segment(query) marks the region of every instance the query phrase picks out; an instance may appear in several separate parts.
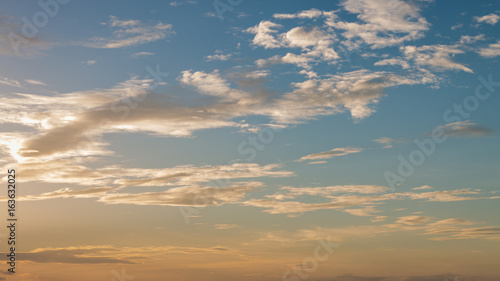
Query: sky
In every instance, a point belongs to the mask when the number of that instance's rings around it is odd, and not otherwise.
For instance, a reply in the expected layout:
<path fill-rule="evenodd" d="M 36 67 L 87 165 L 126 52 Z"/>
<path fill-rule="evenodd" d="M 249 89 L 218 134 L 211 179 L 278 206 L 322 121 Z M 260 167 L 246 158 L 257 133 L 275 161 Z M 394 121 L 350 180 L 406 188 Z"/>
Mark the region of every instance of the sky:
<path fill-rule="evenodd" d="M 5 190 L 0 196 L 3 224 L 7 225 L 7 170 L 16 170 L 16 274 L 7 273 L 8 229 L 4 226 L 0 233 L 2 260 L 0 280 L 74 281 L 97 280 L 175 280 L 446 281 L 500 280 L 499 168 L 500 93 L 500 1 L 409 0 L 275 1 L 221 0 L 137 1 L 3 0 L 0 8 L 0 177 Z"/>

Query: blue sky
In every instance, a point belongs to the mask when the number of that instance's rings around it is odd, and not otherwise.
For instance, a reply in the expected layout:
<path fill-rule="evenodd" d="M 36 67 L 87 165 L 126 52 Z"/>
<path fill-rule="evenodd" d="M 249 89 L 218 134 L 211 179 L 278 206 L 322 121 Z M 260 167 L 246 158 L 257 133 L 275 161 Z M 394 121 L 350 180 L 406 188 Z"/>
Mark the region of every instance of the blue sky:
<path fill-rule="evenodd" d="M 0 142 L 3 169 L 17 168 L 23 188 L 19 191 L 25 227 L 20 251 L 26 255 L 24 276 L 8 276 L 9 280 L 64 280 L 71 278 L 112 278 L 112 272 L 124 266 L 142 280 L 156 280 L 167 272 L 179 280 L 193 280 L 210 273 L 214 280 L 286 279 L 286 268 L 295 268 L 294 274 L 304 280 L 296 265 L 311 254 L 317 239 L 330 239 L 342 245 L 340 252 L 314 270 L 304 269 L 312 280 L 362 280 L 376 276 L 380 280 L 425 280 L 498 278 L 493 260 L 500 250 L 498 221 L 499 111 L 500 6 L 498 2 L 370 0 L 320 1 L 75 1 L 51 0 L 21 4 L 4 0 L 0 9 L 0 99 L 2 116 Z M 53 273 L 42 266 L 57 267 L 57 255 L 76 260 L 66 272 Z M 64 238 L 49 235 L 55 228 Z M 102 237 L 89 229 L 102 228 Z M 97 267 L 93 274 L 85 269 L 90 265 Z M 446 261 L 443 252 L 455 253 Z M 414 263 L 423 264 L 421 269 L 413 270 Z M 334 274 L 327 269 L 335 265 Z"/>

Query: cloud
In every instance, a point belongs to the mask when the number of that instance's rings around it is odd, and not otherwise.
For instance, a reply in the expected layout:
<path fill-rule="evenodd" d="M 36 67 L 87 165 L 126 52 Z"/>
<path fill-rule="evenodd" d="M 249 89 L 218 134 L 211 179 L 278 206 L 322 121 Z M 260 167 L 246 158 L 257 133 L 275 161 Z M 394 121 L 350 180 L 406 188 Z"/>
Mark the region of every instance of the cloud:
<path fill-rule="evenodd" d="M 168 246 L 154 246 L 132 247 L 116 247 L 108 245 L 98 246 L 78 246 L 60 247 L 38 248 L 28 252 L 19 252 L 18 254 L 20 259 L 27 261 L 38 263 L 80 264 L 138 264 L 152 257 L 167 253 L 172 254 L 195 255 L 211 255 L 238 256 L 240 254 L 231 249 L 222 246 L 196 247 Z"/>
<path fill-rule="evenodd" d="M 225 61 L 230 59 L 232 55 L 233 54 L 223 54 L 223 52 L 219 50 L 217 50 L 214 55 L 210 55 L 206 56 L 206 60 L 209 61 L 215 61 L 219 60 L 220 61 Z"/>
<path fill-rule="evenodd" d="M 252 199 L 242 202 L 241 205 L 263 208 L 265 213 L 276 214 L 295 214 L 319 210 L 336 209 L 344 212 L 348 209 L 363 209 L 366 211 L 376 212 L 373 208 L 366 207 L 383 203 L 384 202 L 398 200 L 425 200 L 428 202 L 452 202 L 487 199 L 496 199 L 500 198 L 496 196 L 490 197 L 485 196 L 481 197 L 481 190 L 464 189 L 415 193 L 417 192 L 388 193 L 379 195 L 375 194 L 386 191 L 388 187 L 368 186 L 333 186 L 331 187 L 312 187 L 302 188 L 284 187 L 274 194 L 265 196 L 268 199 Z M 320 202 L 312 203 L 309 199 L 306 204 L 298 200 L 292 201 L 287 201 L 287 199 L 294 199 L 301 195 L 316 196 L 327 199 L 326 202 Z M 361 195 L 353 195 L 348 193 L 358 193 Z M 355 213 L 361 213 L 361 211 L 351 211 Z"/>
<path fill-rule="evenodd" d="M 151 52 L 137 52 L 133 54 L 132 53 L 131 57 L 136 58 L 146 56 L 151 56 L 155 54 Z"/>
<path fill-rule="evenodd" d="M 280 100 L 276 101 L 275 110 L 277 121 L 284 123 L 293 122 L 298 119 L 310 119 L 317 116 L 334 114 L 349 111 L 354 119 L 359 120 L 370 116 L 375 110 L 370 107 L 375 104 L 384 96 L 384 90 L 388 87 L 407 84 L 413 84 L 416 82 L 407 78 L 385 72 L 371 72 L 365 69 L 350 72 L 339 75 L 333 75 L 329 78 L 323 79 L 310 79 L 303 82 L 293 84 L 296 89 L 290 93 L 285 94 Z M 276 111 L 281 108 L 287 109 L 282 111 Z"/>
<path fill-rule="evenodd" d="M 89 246 L 87 247 L 50 248 L 42 248 L 36 249 L 30 252 L 22 252 L 18 253 L 20 259 L 33 262 L 40 263 L 87 264 L 136 264 L 130 260 L 117 258 L 113 257 L 113 254 L 109 254 L 114 252 L 114 248 L 107 246 Z"/>
<path fill-rule="evenodd" d="M 311 165 L 320 164 L 324 164 L 328 162 L 326 161 L 311 161 L 313 162 L 308 162 L 307 164 Z"/>
<path fill-rule="evenodd" d="M 393 58 L 389 59 L 385 59 L 374 63 L 375 66 L 390 65 L 395 66 L 393 65 L 398 65 L 402 67 L 404 69 L 409 69 L 410 67 L 409 63 L 399 58 Z"/>
<path fill-rule="evenodd" d="M 193 72 L 190 70 L 186 71 L 183 71 L 179 80 L 183 83 L 194 87 L 200 92 L 208 95 L 220 97 L 226 100 L 236 100 L 240 101 L 245 98 L 249 98 L 249 95 L 247 93 L 240 90 L 231 88 L 229 82 L 228 82 L 220 76 L 218 71 L 216 70 L 211 73 L 206 73 L 201 71 Z"/>
<path fill-rule="evenodd" d="M 331 150 L 323 152 L 317 153 L 312 154 L 301 157 L 298 161 L 315 160 L 330 159 L 334 157 L 343 156 L 360 152 L 364 149 L 352 147 L 344 147 L 342 148 L 335 148 Z"/>
<path fill-rule="evenodd" d="M 34 85 L 47 86 L 47 84 L 41 81 L 32 79 L 25 79 L 24 81 L 29 84 Z"/>
<path fill-rule="evenodd" d="M 283 242 L 289 244 L 305 241 L 314 241 L 320 239 L 324 239 L 328 236 L 328 240 L 335 242 L 341 242 L 380 235 L 386 233 L 394 231 L 384 226 L 349 226 L 347 227 L 330 228 L 320 227 L 314 227 L 310 229 L 300 229 L 294 232 L 278 231 L 268 232 L 261 235 L 260 242 Z"/>
<path fill-rule="evenodd" d="M 170 6 L 177 7 L 177 6 L 186 5 L 184 4 L 192 5 L 197 4 L 197 1 L 189 0 L 185 0 L 187 1 L 174 1 L 170 3 Z"/>
<path fill-rule="evenodd" d="M 428 224 L 425 229 L 425 235 L 430 235 L 435 236 L 429 239 L 434 240 L 440 241 L 444 240 L 467 239 L 475 239 L 500 240 L 500 227 L 491 226 L 481 227 L 465 227 L 475 225 L 477 224 L 468 220 L 456 218 L 451 218 L 438 221 Z"/>
<path fill-rule="evenodd" d="M 461 50 L 457 46 L 437 45 L 428 45 L 419 47 L 413 46 L 405 46 L 400 48 L 406 60 L 410 60 L 414 62 L 416 66 L 429 66 L 433 69 L 438 71 L 449 70 L 459 70 L 471 73 L 474 73 L 471 69 L 463 65 L 458 63 L 451 60 L 450 55 L 461 54 L 465 52 Z"/>
<path fill-rule="evenodd" d="M 450 137 L 480 137 L 485 136 L 491 134 L 491 130 L 487 128 L 481 127 L 474 123 L 469 120 L 464 121 L 456 122 L 446 124 L 437 128 L 443 130 L 446 135 Z"/>
<path fill-rule="evenodd" d="M 478 52 L 481 56 L 486 57 L 493 57 L 500 56 L 500 40 L 498 40 L 497 43 L 493 43 L 488 45 L 488 47 L 484 47 L 479 49 Z"/>
<path fill-rule="evenodd" d="M 404 217 L 399 217 L 396 223 L 413 226 L 414 225 L 419 225 L 424 224 L 430 220 L 431 219 L 430 217 L 422 216 L 406 216 Z"/>
<path fill-rule="evenodd" d="M 107 48 L 111 49 L 116 48 L 120 48 L 144 44 L 160 40 L 166 38 L 167 36 L 175 33 L 172 29 L 172 25 L 159 22 L 157 25 L 147 25 L 138 20 L 121 20 L 114 16 L 110 16 L 110 19 L 105 25 L 114 29 L 112 36 L 104 37 L 95 37 L 85 42 L 81 42 L 76 44 L 94 48 Z"/>
<path fill-rule="evenodd" d="M 473 189 L 459 189 L 457 190 L 435 191 L 419 193 L 408 192 L 396 194 L 397 196 L 401 196 L 401 198 L 406 198 L 414 200 L 426 200 L 429 202 L 445 202 L 466 201 L 470 200 L 491 199 L 496 199 L 500 197 L 480 197 L 464 196 L 467 195 L 479 195 L 482 191 L 478 189 L 471 190 Z"/>
<path fill-rule="evenodd" d="M 235 224 L 215 224 L 214 227 L 215 229 L 220 230 L 232 229 L 236 228 L 240 228 L 242 226 Z"/>
<path fill-rule="evenodd" d="M 460 41 L 461 44 L 469 44 L 477 42 L 477 41 L 486 40 L 485 36 L 484 34 L 480 34 L 475 36 L 463 35 L 461 36 Z"/>
<path fill-rule="evenodd" d="M 112 189 L 108 186 L 123 187 L 177 186 L 189 186 L 204 183 L 215 182 L 223 185 L 227 182 L 236 179 L 247 179 L 265 177 L 277 178 L 294 176 L 293 172 L 282 170 L 280 165 L 270 164 L 262 166 L 252 163 L 236 163 L 229 165 L 209 166 L 211 165 L 197 166 L 186 165 L 167 168 L 151 169 L 131 168 L 120 166 L 96 166 L 96 160 L 89 157 L 62 159 L 40 162 L 26 162 L 17 164 L 18 169 L 22 170 L 26 173 L 23 180 L 27 182 L 39 182 L 73 184 L 84 186 L 99 186 L 99 188 L 93 188 L 79 191 L 75 191 L 66 188 L 43 195 L 33 196 L 26 196 L 34 200 L 39 200 L 52 197 L 65 197 L 69 195 L 76 197 L 85 195 L 87 192 L 96 193 Z M 43 177 L 50 172 L 51 177 Z"/>
<path fill-rule="evenodd" d="M 279 32 L 275 29 L 282 28 L 282 25 L 277 24 L 270 21 L 262 21 L 257 25 L 246 29 L 246 32 L 255 34 L 252 43 L 255 45 L 264 47 L 265 49 L 274 48 L 278 48 L 283 44 L 272 35 Z"/>
<path fill-rule="evenodd" d="M 374 223 L 379 222 L 385 221 L 388 217 L 389 216 L 374 216 L 376 217 L 370 220 L 370 221 Z"/>
<path fill-rule="evenodd" d="M 15 94 L 10 97 L 0 99 L 0 104 L 4 110 L 5 114 L 1 122 L 18 124 L 32 128 L 36 133 L 24 135 L 15 146 L 16 150 L 12 156 L 25 161 L 36 158 L 47 160 L 63 156 L 67 157 L 97 155 L 107 155 L 112 152 L 105 150 L 106 144 L 101 137 L 105 133 L 142 132 L 151 134 L 175 137 L 187 137 L 197 130 L 226 127 L 241 127 L 247 125 L 232 121 L 233 118 L 251 115 L 269 116 L 276 125 L 296 124 L 323 115 L 328 115 L 350 111 L 352 116 L 357 119 L 365 118 L 375 111 L 371 108 L 383 95 L 383 90 L 387 87 L 411 83 L 412 80 L 382 72 L 373 73 L 363 70 L 337 75 L 324 79 L 313 79 L 293 84 L 293 91 L 271 99 L 270 92 L 260 87 L 248 91 L 235 88 L 215 70 L 211 73 L 187 70 L 182 72 L 179 81 L 185 85 L 193 88 L 203 95 L 212 96 L 215 100 L 207 100 L 205 105 L 182 106 L 169 101 L 169 96 L 156 94 L 148 91 L 154 84 L 152 79 L 140 79 L 134 77 L 109 89 L 98 89 L 48 96 L 37 94 Z M 263 77 L 268 75 L 268 71 L 260 70 L 256 72 L 249 72 L 253 77 L 239 78 L 254 79 L 252 83 L 261 85 Z"/>
<path fill-rule="evenodd" d="M 97 64 L 97 61 L 95 60 L 88 60 L 86 61 L 82 61 L 82 64 L 85 64 L 89 66 L 96 64 Z"/>
<path fill-rule="evenodd" d="M 474 17 L 475 20 L 479 23 L 487 23 L 491 25 L 494 25 L 500 20 L 500 16 L 496 14 L 492 13 L 487 15 L 479 17 Z"/>
<path fill-rule="evenodd" d="M 492 226 L 482 227 L 470 227 L 477 224 L 468 220 L 456 218 L 445 219 L 431 222 L 432 218 L 425 216 L 406 216 L 397 218 L 396 223 L 383 225 L 362 225 L 334 228 L 330 228 L 314 226 L 297 230 L 293 232 L 285 231 L 274 231 L 263 233 L 257 242 L 277 242 L 281 243 L 292 244 L 303 241 L 311 241 L 328 237 L 330 241 L 341 242 L 378 236 L 383 235 L 385 236 L 402 231 L 418 231 L 423 235 L 429 236 L 429 240 L 475 239 L 498 240 L 500 237 L 500 228 Z M 386 216 L 377 216 L 371 222 L 384 221 Z M 403 280 L 401 279 L 389 279 L 392 280 Z"/>
<path fill-rule="evenodd" d="M 332 194 L 341 193 L 351 193 L 368 194 L 372 194 L 385 192 L 389 189 L 385 186 L 369 185 L 334 185 L 336 186 L 318 187 L 289 187 L 285 186 L 280 188 L 281 191 L 285 191 L 287 194 L 287 198 L 294 198 L 298 196 L 304 195 L 315 196 L 319 196 L 327 198 L 336 198 Z"/>
<path fill-rule="evenodd" d="M 26 195 L 18 198 L 22 201 L 29 201 L 46 200 L 60 198 L 97 198 L 97 201 L 108 204 L 158 205 L 165 206 L 217 206 L 225 204 L 236 204 L 249 192 L 264 186 L 262 183 L 253 181 L 243 182 L 235 182 L 234 179 L 245 179 L 261 177 L 279 177 L 292 176 L 293 172 L 274 170 L 281 166 L 273 164 L 262 166 L 249 163 L 237 163 L 226 166 L 179 166 L 174 168 L 158 169 L 148 169 L 130 168 L 115 166 L 92 168 L 82 165 L 77 165 L 68 159 L 37 163 L 22 163 L 15 166 L 26 174 L 24 182 L 37 181 L 103 186 L 75 190 L 68 188 L 64 188 L 36 195 Z M 163 186 L 170 187 L 165 191 L 126 193 L 119 191 L 125 187 L 142 187 L 154 186 L 158 187 Z M 50 171 L 52 177 L 42 177 Z M 216 184 L 220 187 L 209 186 L 205 184 Z M 116 187 L 104 186 L 106 183 Z"/>
<path fill-rule="evenodd" d="M 0 85 L 5 85 L 7 86 L 19 88 L 22 87 L 20 82 L 16 80 L 5 77 L 0 76 Z"/>
<path fill-rule="evenodd" d="M 196 183 L 213 181 L 218 180 L 222 182 L 232 179 L 243 178 L 274 177 L 285 177 L 294 176 L 293 172 L 281 170 L 276 170 L 282 166 L 274 163 L 262 166 L 252 163 L 235 163 L 231 165 L 219 166 L 212 166 L 208 165 L 199 167 L 191 166 L 180 166 L 172 168 L 162 169 L 129 169 L 123 171 L 123 175 L 129 175 L 126 179 L 116 175 L 113 183 L 122 186 L 154 186 L 189 185 Z"/>
<path fill-rule="evenodd" d="M 253 41 L 253 45 L 260 46 L 269 49 L 283 48 L 288 49 L 300 49 L 302 53 L 298 54 L 289 52 L 283 56 L 276 55 L 267 59 L 262 59 L 255 61 L 259 67 L 263 67 L 280 63 L 285 63 L 294 64 L 305 69 L 311 69 L 311 63 L 320 61 L 325 62 L 332 62 L 340 58 L 340 57 L 333 47 L 336 36 L 331 30 L 321 28 L 317 26 L 312 27 L 308 26 L 299 26 L 292 28 L 286 32 L 279 34 L 278 30 L 284 26 L 268 21 L 262 21 L 257 25 L 247 29 L 246 32 L 255 34 Z"/>
<path fill-rule="evenodd" d="M 17 198 L 21 201 L 33 201 L 50 199 L 61 198 L 93 198 L 100 197 L 110 191 L 114 190 L 114 188 L 108 187 L 96 187 L 80 190 L 73 190 L 69 188 L 58 189 L 58 190 L 37 195 L 32 195 L 20 196 Z"/>
<path fill-rule="evenodd" d="M 321 17 L 330 17 L 334 16 L 334 12 L 332 11 L 329 12 L 323 11 L 316 9 L 311 9 L 309 10 L 305 10 L 297 13 L 291 14 L 283 14 L 277 13 L 273 15 L 274 18 L 279 19 L 293 19 L 297 18 L 302 19 L 311 19 Z"/>
<path fill-rule="evenodd" d="M 426 185 L 423 186 L 412 188 L 412 190 L 421 190 L 432 189 L 433 187 Z"/>
<path fill-rule="evenodd" d="M 53 44 L 39 38 L 38 36 L 38 32 L 34 34 L 27 34 L 20 32 L 21 28 L 18 24 L 14 22 L 14 18 L 0 14 L 0 55 L 24 57 L 31 57 L 39 54 L 39 50 L 47 49 L 53 46 Z"/>
<path fill-rule="evenodd" d="M 374 140 L 373 141 L 384 145 L 384 148 L 390 148 L 394 145 L 391 144 L 396 141 L 395 140 L 391 138 L 386 137 L 382 137 Z"/>
<path fill-rule="evenodd" d="M 128 193 L 123 193 L 107 194 L 101 197 L 98 201 L 108 204 L 123 204 L 146 205 L 177 206 L 194 206 L 198 207 L 209 206 L 219 206 L 225 204 L 232 204 L 236 203 L 240 200 L 250 191 L 262 186 L 262 183 L 256 182 L 246 182 L 244 183 L 234 183 L 225 187 L 203 187 L 195 185 L 191 186 L 176 187 L 160 192 Z"/>
<path fill-rule="evenodd" d="M 366 206 L 368 207 L 360 208 L 345 209 L 344 212 L 346 212 L 352 215 L 357 216 L 373 216 L 373 214 L 381 211 L 376 211 L 374 207 L 375 206 Z M 383 221 L 379 219 L 375 221 Z M 373 223 L 373 220 L 372 221 Z"/>
<path fill-rule="evenodd" d="M 334 209 L 341 210 L 350 207 L 362 205 L 369 202 L 360 197 L 352 197 L 351 200 L 332 200 L 331 202 L 323 203 L 304 203 L 297 201 L 280 201 L 268 199 L 251 199 L 241 203 L 246 206 L 251 206 L 265 209 L 264 212 L 271 214 L 288 214 L 301 213 L 319 210 L 323 210 Z"/>
<path fill-rule="evenodd" d="M 359 44 L 356 39 L 358 38 L 362 40 L 362 44 L 368 44 L 373 49 L 381 48 L 401 44 L 407 41 L 415 40 L 423 37 L 425 31 L 429 30 L 429 23 L 420 14 L 420 8 L 415 5 L 399 0 L 382 1 L 372 0 L 348 0 L 341 3 L 345 10 L 356 15 L 360 22 L 348 22 L 340 21 L 335 18 L 330 18 L 327 23 L 330 26 L 338 29 L 345 30 L 342 34 L 347 40 L 344 44 L 352 48 L 359 48 Z"/>

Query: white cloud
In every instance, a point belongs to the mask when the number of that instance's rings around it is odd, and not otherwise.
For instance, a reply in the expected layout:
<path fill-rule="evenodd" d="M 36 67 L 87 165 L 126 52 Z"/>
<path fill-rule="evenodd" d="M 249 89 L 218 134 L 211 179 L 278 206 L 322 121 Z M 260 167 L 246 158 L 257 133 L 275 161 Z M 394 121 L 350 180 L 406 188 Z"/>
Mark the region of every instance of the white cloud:
<path fill-rule="evenodd" d="M 500 20 L 500 16 L 496 14 L 492 13 L 487 15 L 479 17 L 474 17 L 475 20 L 479 23 L 487 23 L 491 25 L 494 25 Z"/>
<path fill-rule="evenodd" d="M 223 52 L 219 50 L 217 50 L 214 55 L 210 55 L 206 56 L 206 60 L 209 61 L 218 61 L 216 60 L 222 61 L 226 61 L 230 59 L 232 55 L 233 54 L 223 54 Z"/>
<path fill-rule="evenodd" d="M 332 11 L 327 12 L 316 9 L 312 9 L 308 10 L 305 10 L 297 13 L 291 14 L 281 14 L 277 13 L 273 15 L 274 18 L 279 19 L 293 19 L 297 18 L 304 19 L 311 19 L 321 17 L 330 17 L 334 16 L 334 12 Z"/>
<path fill-rule="evenodd" d="M 150 56 L 155 54 L 151 52 L 137 52 L 133 54 L 132 53 L 131 57 L 136 58 L 146 56 Z"/>
<path fill-rule="evenodd" d="M 437 128 L 443 130 L 446 135 L 450 137 L 480 137 L 491 134 L 491 130 L 487 129 L 488 128 L 481 127 L 474 123 L 468 120 L 456 122 L 446 124 Z"/>
<path fill-rule="evenodd" d="M 247 32 L 255 34 L 255 36 L 252 42 L 254 45 L 261 46 L 267 49 L 272 48 L 277 48 L 281 47 L 281 42 L 275 38 L 274 34 L 278 33 L 277 29 L 283 26 L 269 21 L 261 21 L 259 24 L 253 27 L 246 29 L 246 33 Z"/>
<path fill-rule="evenodd" d="M 47 84 L 41 81 L 32 79 L 25 79 L 24 81 L 29 84 L 34 85 L 47 86 Z"/>
<path fill-rule="evenodd" d="M 474 43 L 481 40 L 486 40 L 484 34 L 478 34 L 480 35 L 473 36 L 465 35 L 461 36 L 460 41 L 461 44 L 469 44 Z"/>
<path fill-rule="evenodd" d="M 479 49 L 478 52 L 481 56 L 486 57 L 493 57 L 500 56 L 500 40 L 499 40 L 495 43 L 489 44 L 488 47 L 484 47 Z"/>
<path fill-rule="evenodd" d="M 423 186 L 412 188 L 412 190 L 421 190 L 432 189 L 433 187 L 426 185 Z"/>
<path fill-rule="evenodd" d="M 424 224 L 430 220 L 431 219 L 430 217 L 422 216 L 405 216 L 403 217 L 399 217 L 396 223 L 413 226 L 414 225 L 419 225 Z"/>
<path fill-rule="evenodd" d="M 240 90 L 231 88 L 229 82 L 228 82 L 220 76 L 218 71 L 216 70 L 211 73 L 206 73 L 201 71 L 193 72 L 190 70 L 186 71 L 183 71 L 179 79 L 183 83 L 194 87 L 200 92 L 206 94 L 223 98 L 225 100 L 240 100 L 244 98 L 248 98 L 250 96 L 248 94 Z"/>
<path fill-rule="evenodd" d="M 215 223 L 214 228 L 218 230 L 222 230 L 231 229 L 239 228 L 242 226 L 235 224 L 216 224 Z"/>
<path fill-rule="evenodd" d="M 0 103 L 5 113 L 1 121 L 19 124 L 33 128 L 37 134 L 23 136 L 21 147 L 17 146 L 16 157 L 25 158 L 54 157 L 84 155 L 109 154 L 105 149 L 106 144 L 100 138 L 103 134 L 117 132 L 141 132 L 166 136 L 183 137 L 190 136 L 196 130 L 225 127 L 242 127 L 246 124 L 230 121 L 236 117 L 255 115 L 270 117 L 276 125 L 284 126 L 297 123 L 320 116 L 350 111 L 353 117 L 359 119 L 370 115 L 373 111 L 369 106 L 381 97 L 383 89 L 388 86 L 409 83 L 409 80 L 382 72 L 374 73 L 359 71 L 335 76 L 325 79 L 316 79 L 294 84 L 295 90 L 278 97 L 271 99 L 268 93 L 259 89 L 255 92 L 248 92 L 235 88 L 216 71 L 209 73 L 188 70 L 183 71 L 179 79 L 182 83 L 192 87 L 201 94 L 215 97 L 207 105 L 191 106 L 180 106 L 172 103 L 163 95 L 154 94 L 147 91 L 154 81 L 150 79 L 142 80 L 134 78 L 119 84 L 110 89 L 99 89 L 49 96 L 34 94 L 16 94 L 11 97 L 0 99 Z M 262 78 L 268 75 L 268 71 L 260 70 L 251 74 Z"/>
<path fill-rule="evenodd" d="M 403 69 L 407 69 L 411 67 L 410 66 L 407 62 L 400 58 L 392 58 L 390 59 L 385 59 L 374 63 L 375 66 L 390 65 L 395 66 L 393 65 L 398 65 L 402 67 Z"/>
<path fill-rule="evenodd" d="M 110 20 L 103 24 L 116 29 L 113 32 L 112 36 L 104 37 L 95 37 L 86 42 L 77 43 L 84 46 L 94 48 L 120 48 L 138 45 L 157 41 L 166 38 L 167 36 L 175 33 L 172 29 L 172 25 L 159 22 L 157 25 L 147 25 L 138 20 L 121 20 L 114 16 L 110 16 Z"/>
<path fill-rule="evenodd" d="M 323 79 L 312 79 L 299 83 L 294 83 L 295 89 L 293 92 L 285 94 L 281 100 L 277 101 L 278 109 L 283 108 L 287 110 L 278 111 L 276 117 L 279 121 L 284 123 L 291 122 L 298 119 L 308 119 L 323 115 L 328 115 L 348 111 L 350 112 L 352 117 L 357 120 L 365 118 L 371 115 L 375 110 L 371 108 L 373 104 L 376 104 L 383 95 L 384 90 L 388 87 L 406 84 L 412 84 L 417 83 L 410 79 L 384 72 L 371 72 L 362 68 L 362 70 L 345 73 L 338 75 L 333 75 L 329 78 Z"/>
<path fill-rule="evenodd" d="M 197 4 L 197 1 L 191 0 L 188 0 L 184 1 L 174 1 L 170 3 L 170 6 L 177 7 L 177 6 L 186 5 L 184 4 L 192 5 Z"/>
<path fill-rule="evenodd" d="M 424 37 L 424 32 L 429 29 L 429 23 L 420 14 L 420 10 L 417 6 L 398 0 L 383 1 L 371 0 L 348 0 L 341 3 L 344 9 L 351 13 L 357 14 L 357 18 L 363 22 L 349 22 L 339 21 L 332 17 L 327 24 L 335 28 L 344 30 L 343 36 L 347 39 L 346 45 L 353 47 L 359 47 L 356 38 L 358 38 L 375 49 L 384 47 L 397 45 L 409 41 Z"/>
<path fill-rule="evenodd" d="M 272 214 L 286 214 L 290 215 L 319 210 L 338 210 L 350 213 L 359 214 L 376 213 L 375 209 L 368 207 L 370 206 L 377 205 L 390 200 L 425 200 L 428 202 L 452 202 L 487 199 L 499 199 L 500 197 L 480 197 L 481 191 L 466 189 L 426 192 L 420 193 L 412 192 L 377 194 L 385 191 L 388 187 L 378 186 L 347 186 L 315 187 L 299 188 L 285 187 L 281 188 L 277 193 L 266 196 L 268 199 L 251 199 L 241 203 L 244 205 L 264 208 L 264 212 Z M 298 200 L 292 201 L 286 200 L 296 198 L 301 195 L 316 196 L 330 200 L 326 202 L 304 203 Z M 354 195 L 351 193 L 358 193 L 361 195 Z M 354 211 L 345 211 L 353 208 Z"/>
<path fill-rule="evenodd" d="M 438 45 L 427 45 L 418 47 L 414 46 L 407 46 L 401 47 L 401 51 L 402 51 L 406 59 L 412 61 L 418 66 L 429 66 L 436 70 L 440 71 L 447 70 L 459 70 L 471 73 L 474 73 L 471 69 L 463 65 L 453 61 L 450 57 L 450 55 L 454 56 L 455 55 L 465 53 L 456 46 Z"/>
<path fill-rule="evenodd" d="M 85 61 L 82 61 L 82 64 L 85 64 L 89 66 L 96 64 L 97 64 L 97 60 L 89 60 Z"/>
<path fill-rule="evenodd" d="M 384 148 L 390 148 L 394 145 L 391 144 L 395 142 L 395 140 L 394 139 L 386 137 L 382 137 L 374 140 L 373 141 L 384 145 Z"/>
<path fill-rule="evenodd" d="M 249 191 L 262 186 L 262 183 L 254 182 L 246 182 L 244 183 L 234 183 L 225 187 L 212 187 L 190 186 L 176 187 L 160 192 L 128 193 L 109 193 L 102 196 L 98 201 L 108 204 L 123 204 L 146 205 L 191 206 L 199 206 L 197 207 L 238 203 Z"/>
<path fill-rule="evenodd" d="M 361 152 L 364 149 L 352 147 L 344 147 L 342 148 L 335 148 L 331 150 L 323 152 L 317 153 L 312 154 L 301 157 L 298 161 L 314 160 L 318 160 L 329 159 L 335 157 L 342 156 L 350 154 L 357 153 Z"/>
<path fill-rule="evenodd" d="M 5 85 L 7 86 L 19 88 L 22 87 L 21 83 L 19 81 L 5 77 L 0 76 L 0 85 Z"/>

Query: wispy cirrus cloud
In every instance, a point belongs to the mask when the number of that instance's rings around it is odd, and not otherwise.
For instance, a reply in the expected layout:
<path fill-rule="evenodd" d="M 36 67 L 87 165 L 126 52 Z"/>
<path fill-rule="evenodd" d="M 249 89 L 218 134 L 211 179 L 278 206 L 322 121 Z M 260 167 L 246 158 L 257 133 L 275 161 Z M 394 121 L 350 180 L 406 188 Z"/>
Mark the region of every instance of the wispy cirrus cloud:
<path fill-rule="evenodd" d="M 183 1 L 176 1 L 170 2 L 169 6 L 175 7 L 183 5 L 193 5 L 197 4 L 197 1 L 191 0 L 187 0 Z"/>
<path fill-rule="evenodd" d="M 41 81 L 33 79 L 25 79 L 24 81 L 27 83 L 32 85 L 47 86 L 47 84 Z"/>
<path fill-rule="evenodd" d="M 133 53 L 131 56 L 131 57 L 136 58 L 147 56 L 151 56 L 155 54 L 152 52 L 136 52 L 137 53 Z"/>
<path fill-rule="evenodd" d="M 490 196 L 478 189 L 461 189 L 440 191 L 420 192 L 408 192 L 381 194 L 376 194 L 384 191 L 388 187 L 366 186 L 335 186 L 331 187 L 321 187 L 299 188 L 284 187 L 274 194 L 266 196 L 268 198 L 262 199 L 252 199 L 242 202 L 243 205 L 263 208 L 265 213 L 276 214 L 285 214 L 292 215 L 319 210 L 337 210 L 346 212 L 348 209 L 362 209 L 366 212 L 356 211 L 347 211 L 355 216 L 357 213 L 365 215 L 369 213 L 375 213 L 375 209 L 367 208 L 367 206 L 374 206 L 382 204 L 389 201 L 410 200 L 423 200 L 427 202 L 453 202 L 488 199 L 499 199 L 499 196 Z M 316 202 L 317 203 L 304 202 L 296 198 L 301 195 L 317 196 L 323 199 Z M 361 193 L 358 195 L 353 195 L 349 193 Z"/>
<path fill-rule="evenodd" d="M 165 24 L 161 22 L 154 25 L 148 25 L 138 20 L 123 20 L 111 15 L 109 21 L 102 24 L 113 29 L 112 36 L 106 37 L 95 37 L 88 40 L 76 43 L 75 44 L 93 48 L 108 48 L 106 49 L 120 48 L 145 44 L 163 39 L 170 35 L 175 34 L 172 24 Z"/>
<path fill-rule="evenodd" d="M 4 85 L 12 87 L 16 87 L 17 88 L 22 87 L 21 83 L 19 81 L 5 77 L 0 76 L 0 85 Z"/>
<path fill-rule="evenodd" d="M 418 230 L 423 232 L 423 235 L 431 236 L 429 240 L 441 241 L 446 240 L 473 239 L 500 240 L 500 227 L 494 226 L 478 226 L 478 224 L 483 224 L 460 218 L 450 218 L 431 222 L 432 218 L 425 216 L 407 216 L 403 217 L 399 217 L 394 224 L 388 224 L 384 226 L 394 229 L 411 230 Z"/>
<path fill-rule="evenodd" d="M 49 248 L 38 248 L 29 252 L 20 252 L 19 254 L 24 260 L 39 263 L 54 263 L 77 264 L 136 264 L 132 261 L 127 259 L 122 259 L 114 257 L 112 253 L 116 254 L 115 248 L 108 246 L 88 246 L 86 247 Z"/>
<path fill-rule="evenodd" d="M 485 136 L 491 134 L 491 130 L 487 128 L 478 125 L 474 123 L 469 120 L 464 120 L 466 121 L 462 121 L 450 123 L 437 127 L 442 130 L 443 130 L 446 135 L 450 137 L 480 137 Z"/>
<path fill-rule="evenodd" d="M 245 182 L 243 183 L 233 183 L 225 187 L 204 187 L 196 185 L 189 186 L 175 187 L 164 191 L 158 192 L 128 193 L 111 193 L 101 196 L 98 201 L 107 204 L 122 204 L 145 205 L 174 206 L 193 206 L 197 207 L 212 206 L 217 206 L 225 204 L 234 204 L 238 202 L 250 191 L 263 186 L 261 182 Z"/>
<path fill-rule="evenodd" d="M 330 159 L 334 157 L 344 156 L 347 155 L 361 152 L 364 149 L 352 147 L 344 147 L 342 148 L 335 148 L 328 151 L 311 154 L 304 156 L 297 160 L 297 161 L 301 162 L 304 161 L 317 160 Z"/>

